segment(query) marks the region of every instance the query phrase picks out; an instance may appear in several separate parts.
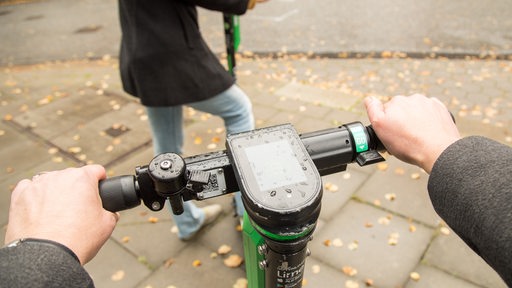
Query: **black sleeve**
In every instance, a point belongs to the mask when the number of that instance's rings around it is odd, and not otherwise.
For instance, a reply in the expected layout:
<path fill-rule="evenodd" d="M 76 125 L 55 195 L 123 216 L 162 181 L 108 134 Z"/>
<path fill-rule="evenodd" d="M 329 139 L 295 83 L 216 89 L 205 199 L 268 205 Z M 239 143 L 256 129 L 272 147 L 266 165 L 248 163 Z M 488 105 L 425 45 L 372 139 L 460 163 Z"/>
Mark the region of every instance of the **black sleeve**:
<path fill-rule="evenodd" d="M 65 288 L 90 288 L 94 287 L 93 281 L 85 270 L 80 264 L 75 254 L 66 247 L 58 243 L 52 241 L 36 239 L 26 239 L 0 249 L 0 286 L 5 287 L 19 288 L 25 287 L 42 288 L 46 287 Z"/>
<path fill-rule="evenodd" d="M 180 0 L 178 1 L 191 5 L 195 5 L 207 9 L 232 14 L 241 15 L 245 13 L 247 9 L 249 0 Z"/>
<path fill-rule="evenodd" d="M 428 184 L 429 195 L 437 212 L 455 232 L 499 274 L 508 285 L 512 287 L 512 148 L 486 138 L 474 136 L 459 140 L 444 151 L 434 165 Z"/>

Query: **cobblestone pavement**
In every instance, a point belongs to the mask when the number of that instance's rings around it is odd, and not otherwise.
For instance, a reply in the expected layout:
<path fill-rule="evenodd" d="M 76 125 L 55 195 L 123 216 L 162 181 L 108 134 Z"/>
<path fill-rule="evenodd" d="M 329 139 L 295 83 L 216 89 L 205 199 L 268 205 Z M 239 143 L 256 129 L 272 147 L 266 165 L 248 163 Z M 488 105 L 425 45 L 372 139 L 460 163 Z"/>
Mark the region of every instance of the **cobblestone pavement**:
<path fill-rule="evenodd" d="M 312 254 L 307 261 L 304 287 L 506 287 L 499 277 L 452 232 L 433 211 L 426 192 L 427 174 L 388 155 L 385 164 L 361 168 L 351 165 L 346 172 L 324 177 L 324 200 L 318 228 L 310 247 Z M 251 98 L 258 128 L 288 122 L 300 132 L 319 130 L 354 121 L 368 123 L 361 100 L 368 95 L 375 95 L 384 99 L 399 94 L 423 93 L 440 98 L 454 114 L 463 135 L 481 134 L 511 146 L 512 62 L 506 61 L 471 59 L 413 59 L 384 54 L 379 58 L 316 58 L 311 55 L 283 55 L 271 59 L 248 54 L 239 61 L 238 82 Z M 105 165 L 110 176 L 134 173 L 134 166 L 146 164 L 152 159 L 151 140 L 145 111 L 140 104 L 123 93 L 118 75 L 117 59 L 106 57 L 97 61 L 81 61 L 55 62 L 26 66 L 4 66 L 0 72 L 0 175 L 0 212 L 1 237 L 5 232 L 10 193 L 17 181 L 42 171 L 93 163 Z M 167 209 L 154 214 L 142 206 L 121 213 L 121 219 L 111 238 L 95 259 L 86 266 L 98 287 L 232 287 L 245 276 L 243 267 L 229 268 L 222 263 L 225 256 L 211 257 L 220 245 L 226 244 L 232 247 L 232 254 L 242 255 L 241 238 L 228 196 L 206 201 L 223 205 L 225 213 L 193 241 L 183 243 L 177 239 L 173 222 Z M 186 108 L 186 154 L 190 155 L 223 149 L 224 131 L 222 121 L 216 117 Z M 194 260 L 201 260 L 202 266 L 193 267 Z"/>

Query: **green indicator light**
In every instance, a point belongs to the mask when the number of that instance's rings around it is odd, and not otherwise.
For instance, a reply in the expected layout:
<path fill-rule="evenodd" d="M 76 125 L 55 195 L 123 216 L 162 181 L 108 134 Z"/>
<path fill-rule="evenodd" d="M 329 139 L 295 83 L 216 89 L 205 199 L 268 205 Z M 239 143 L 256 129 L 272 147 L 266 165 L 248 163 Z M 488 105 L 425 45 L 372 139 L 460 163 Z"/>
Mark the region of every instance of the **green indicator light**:
<path fill-rule="evenodd" d="M 357 153 L 364 152 L 368 150 L 368 143 L 366 135 L 363 129 L 363 127 L 350 127 L 350 132 L 351 130 L 355 143 L 356 151 Z"/>

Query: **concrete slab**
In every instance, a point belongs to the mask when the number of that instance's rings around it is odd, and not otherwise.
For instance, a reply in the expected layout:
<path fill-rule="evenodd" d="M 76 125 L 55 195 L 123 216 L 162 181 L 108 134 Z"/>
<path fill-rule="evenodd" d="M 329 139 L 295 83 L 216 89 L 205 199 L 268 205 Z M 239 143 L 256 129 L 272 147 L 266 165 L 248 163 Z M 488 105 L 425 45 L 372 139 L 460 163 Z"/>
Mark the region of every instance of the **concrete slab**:
<path fill-rule="evenodd" d="M 276 95 L 285 97 L 289 97 L 292 99 L 298 99 L 310 103 L 315 104 L 319 104 L 323 106 L 348 110 L 357 103 L 359 99 L 352 96 L 352 95 L 341 93 L 338 91 L 327 90 L 297 83 L 293 83 L 288 84 L 282 88 L 276 91 Z"/>
<path fill-rule="evenodd" d="M 140 118 L 142 108 L 139 104 L 133 103 L 128 103 L 117 110 L 113 110 L 107 113 L 88 120 L 83 124 L 60 135 L 51 141 L 61 149 L 75 154 L 78 159 L 82 161 L 102 164 L 106 165 L 120 157 L 124 156 L 132 150 L 145 145 L 151 141 L 151 137 L 148 124 L 145 118 Z"/>
<path fill-rule="evenodd" d="M 429 266 L 424 265 L 420 265 L 413 270 L 419 275 L 419 280 L 414 280 L 410 278 L 404 287 L 407 288 L 426 288 L 430 287 L 449 288 L 474 288 L 481 287 L 466 281 L 462 279 L 456 277 L 445 272 Z"/>
<path fill-rule="evenodd" d="M 448 273 L 485 287 L 507 287 L 496 273 L 496 272 L 489 267 L 487 263 L 465 244 L 455 233 L 451 232 L 448 236 L 443 234 L 437 236 L 432 242 L 424 257 L 425 262 Z"/>
<path fill-rule="evenodd" d="M 78 128 L 84 125 L 92 119 L 99 117 L 113 110 L 114 106 L 118 109 L 116 105 L 123 105 L 127 102 L 126 99 L 119 97 L 113 97 L 102 95 L 97 95 L 94 91 L 89 89 L 81 93 L 77 91 L 64 91 L 68 96 L 62 97 L 50 105 L 42 105 L 35 109 L 30 110 L 14 118 L 14 122 L 23 127 L 29 128 L 40 137 L 47 139 L 53 139 L 63 134 Z"/>
<path fill-rule="evenodd" d="M 309 257 L 306 261 L 303 283 L 303 287 L 366 287 L 365 282 L 340 272 L 340 268 L 335 268 L 317 259 L 318 258 Z"/>
<path fill-rule="evenodd" d="M 341 213 L 341 209 L 345 206 L 357 189 L 368 179 L 369 175 L 363 173 L 353 169 L 349 169 L 348 171 L 338 173 L 322 177 L 323 184 L 324 188 L 320 218 L 327 222 L 331 220 Z"/>
<path fill-rule="evenodd" d="M 378 202 L 381 207 L 404 217 L 413 219 L 421 222 L 433 227 L 439 225 L 440 219 L 435 212 L 430 201 L 427 190 L 428 175 L 415 166 L 409 165 L 402 162 L 393 157 L 388 157 L 387 161 L 382 163 L 383 171 L 375 167 L 366 167 L 370 169 L 378 170 L 375 174 L 365 182 L 355 196 L 363 201 L 370 203 L 374 203 Z"/>
<path fill-rule="evenodd" d="M 197 242 L 194 242 L 181 251 L 181 253 L 174 258 L 172 264 L 167 268 L 164 266 L 160 267 L 157 271 L 138 285 L 132 287 L 142 288 L 149 287 L 206 287 L 219 288 L 232 287 L 239 278 L 245 278 L 245 271 L 241 268 L 228 268 L 223 263 L 223 257 L 212 258 L 211 254 L 213 251 Z M 193 262 L 197 260 L 202 264 L 197 267 L 193 267 Z"/>
<path fill-rule="evenodd" d="M 145 264 L 138 261 L 138 259 L 131 254 L 126 252 L 126 250 L 113 240 L 109 240 L 92 261 L 85 265 L 85 269 L 89 272 L 95 283 L 95 286 L 99 288 L 106 287 L 119 288 L 134 287 L 134 283 L 138 283 L 150 275 L 151 271 Z"/>
<path fill-rule="evenodd" d="M 402 285 L 407 279 L 409 274 L 420 260 L 429 243 L 433 230 L 418 224 L 414 233 L 409 230 L 410 222 L 402 217 L 392 216 L 387 212 L 368 205 L 350 201 L 338 214 L 315 234 L 315 238 L 311 244 L 312 257 L 317 258 L 335 268 L 340 269 L 346 265 L 359 271 L 354 277 L 361 280 L 372 279 L 376 287 L 396 287 Z M 325 245 L 326 241 L 330 241 L 330 246 Z"/>

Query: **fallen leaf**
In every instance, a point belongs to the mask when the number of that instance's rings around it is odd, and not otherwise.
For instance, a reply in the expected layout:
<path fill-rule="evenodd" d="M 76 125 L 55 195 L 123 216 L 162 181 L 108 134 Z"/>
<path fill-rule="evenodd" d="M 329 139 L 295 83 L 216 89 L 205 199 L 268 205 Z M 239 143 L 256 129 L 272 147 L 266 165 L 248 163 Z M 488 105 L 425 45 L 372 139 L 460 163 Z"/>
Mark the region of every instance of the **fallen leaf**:
<path fill-rule="evenodd" d="M 371 279 L 365 279 L 365 281 L 364 281 L 366 286 L 368 287 L 372 287 L 374 285 L 374 281 Z"/>
<path fill-rule="evenodd" d="M 341 239 L 337 238 L 336 238 L 331 242 L 333 243 L 331 243 L 333 247 L 342 247 L 343 245 L 343 243 Z"/>
<path fill-rule="evenodd" d="M 200 260 L 194 260 L 192 264 L 193 267 L 198 267 L 202 265 L 202 264 Z"/>
<path fill-rule="evenodd" d="M 394 193 L 387 193 L 386 195 L 385 193 L 385 198 L 389 201 L 394 201 L 396 198 L 396 194 Z"/>
<path fill-rule="evenodd" d="M 354 241 L 348 245 L 348 249 L 351 251 L 357 250 L 358 248 L 358 242 L 356 241 Z"/>
<path fill-rule="evenodd" d="M 444 235 L 448 235 L 450 234 L 450 230 L 446 227 L 441 227 L 440 229 L 440 233 Z"/>
<path fill-rule="evenodd" d="M 236 254 L 233 254 L 224 260 L 224 265 L 231 268 L 235 268 L 240 266 L 243 262 L 243 258 L 240 256 Z"/>
<path fill-rule="evenodd" d="M 227 245 L 223 244 L 225 245 L 222 245 L 218 248 L 217 253 L 221 255 L 225 255 L 231 252 L 232 250 L 231 246 Z"/>
<path fill-rule="evenodd" d="M 347 280 L 345 283 L 345 287 L 348 288 L 359 288 L 359 284 L 355 281 L 351 280 Z"/>
<path fill-rule="evenodd" d="M 354 268 L 349 266 L 344 266 L 343 268 L 342 266 L 342 271 L 345 275 L 349 276 L 353 276 L 357 274 L 358 271 Z"/>
<path fill-rule="evenodd" d="M 329 182 L 325 184 L 325 188 L 327 191 L 334 192 L 338 191 L 338 186 Z"/>
<path fill-rule="evenodd" d="M 398 243 L 399 233 L 394 232 L 396 233 L 391 233 L 388 237 L 388 245 L 392 246 L 396 246 Z"/>
<path fill-rule="evenodd" d="M 377 169 L 381 171 L 384 171 L 388 169 L 388 164 L 386 163 L 381 163 L 383 162 L 377 164 Z"/>
<path fill-rule="evenodd" d="M 320 266 L 318 265 L 314 265 L 310 268 L 312 268 L 312 272 L 315 274 L 321 273 L 320 272 Z"/>
<path fill-rule="evenodd" d="M 52 162 L 57 163 L 61 163 L 63 162 L 63 158 L 61 157 L 53 157 L 52 160 Z"/>
<path fill-rule="evenodd" d="M 329 247 L 331 246 L 331 240 L 328 239 L 323 241 L 324 246 Z"/>
<path fill-rule="evenodd" d="M 105 152 L 112 152 L 114 150 L 114 146 L 113 145 L 109 145 L 105 148 Z"/>
<path fill-rule="evenodd" d="M 411 175 L 411 179 L 416 180 L 420 179 L 420 174 L 418 173 L 414 173 L 412 174 Z"/>
<path fill-rule="evenodd" d="M 126 273 L 122 270 L 120 270 L 116 271 L 111 277 L 111 280 L 114 281 L 120 281 L 124 278 L 125 274 Z"/>
<path fill-rule="evenodd" d="M 411 272 L 410 274 L 410 278 L 415 281 L 419 281 L 420 279 L 420 274 L 416 272 Z"/>
<path fill-rule="evenodd" d="M 248 283 L 247 279 L 243 278 L 238 278 L 233 286 L 233 288 L 246 288 L 248 287 Z"/>
<path fill-rule="evenodd" d="M 172 258 L 167 259 L 164 263 L 164 267 L 167 268 L 168 268 L 174 264 L 174 259 Z"/>
<path fill-rule="evenodd" d="M 156 223 L 160 220 L 156 217 L 149 217 L 148 220 L 148 222 L 152 223 Z"/>
<path fill-rule="evenodd" d="M 396 175 L 403 175 L 405 174 L 405 170 L 402 168 L 396 168 L 394 172 L 395 172 Z"/>
<path fill-rule="evenodd" d="M 68 152 L 75 154 L 77 154 L 81 152 L 82 150 L 82 148 L 80 147 L 74 146 L 76 147 L 72 147 L 68 148 Z"/>

